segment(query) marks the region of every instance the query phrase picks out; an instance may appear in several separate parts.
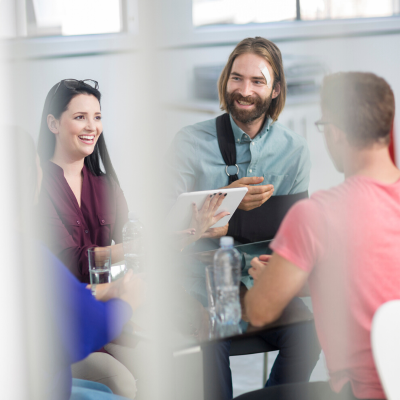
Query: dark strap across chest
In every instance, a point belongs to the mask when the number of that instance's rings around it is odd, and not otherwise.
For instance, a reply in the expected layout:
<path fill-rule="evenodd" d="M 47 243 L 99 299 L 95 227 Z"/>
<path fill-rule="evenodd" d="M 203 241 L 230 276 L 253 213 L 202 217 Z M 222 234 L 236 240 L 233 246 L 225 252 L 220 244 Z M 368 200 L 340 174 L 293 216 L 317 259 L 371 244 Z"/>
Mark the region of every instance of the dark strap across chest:
<path fill-rule="evenodd" d="M 217 118 L 216 122 L 218 142 L 221 154 L 226 164 L 225 171 L 229 178 L 229 184 L 230 184 L 239 179 L 238 174 L 239 171 L 236 160 L 236 148 L 234 135 L 231 124 L 229 114 L 225 113 Z"/>
<path fill-rule="evenodd" d="M 249 243 L 273 239 L 277 232 L 284 217 L 293 204 L 300 200 L 308 197 L 308 191 L 296 194 L 277 196 L 273 196 L 261 206 L 250 211 L 236 210 L 229 223 L 228 235 L 233 237 L 238 241 L 242 243 Z M 230 121 L 229 114 L 223 114 L 217 118 L 216 123 L 218 141 L 221 154 L 226 164 L 225 170 L 228 176 L 229 184 L 239 179 L 237 174 L 239 170 L 237 166 L 235 139 Z M 235 166 L 237 173 L 232 175 L 228 172 L 233 170 Z M 268 182 L 263 183 L 268 185 Z"/>

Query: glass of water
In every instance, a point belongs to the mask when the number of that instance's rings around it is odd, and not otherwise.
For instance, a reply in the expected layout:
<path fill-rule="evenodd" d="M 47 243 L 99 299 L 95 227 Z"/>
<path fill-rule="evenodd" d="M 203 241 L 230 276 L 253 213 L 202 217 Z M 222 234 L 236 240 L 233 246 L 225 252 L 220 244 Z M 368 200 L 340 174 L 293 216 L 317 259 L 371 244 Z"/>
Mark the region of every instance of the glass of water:
<path fill-rule="evenodd" d="M 210 327 L 209 338 L 212 339 L 215 337 L 217 320 L 216 311 L 216 289 L 214 277 L 214 265 L 208 265 L 205 269 L 206 289 L 207 289 L 208 307 L 207 309 L 209 316 Z"/>
<path fill-rule="evenodd" d="M 111 283 L 111 248 L 105 248 L 93 247 L 88 249 L 89 268 L 90 282 L 92 286 L 92 294 L 97 284 L 107 283 Z"/>

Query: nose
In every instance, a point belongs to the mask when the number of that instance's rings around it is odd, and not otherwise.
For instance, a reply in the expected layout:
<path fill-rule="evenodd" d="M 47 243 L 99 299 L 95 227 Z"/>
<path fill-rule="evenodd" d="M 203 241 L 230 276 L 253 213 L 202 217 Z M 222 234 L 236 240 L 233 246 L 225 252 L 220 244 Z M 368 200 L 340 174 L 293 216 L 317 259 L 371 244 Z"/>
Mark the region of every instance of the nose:
<path fill-rule="evenodd" d="M 86 130 L 92 132 L 96 130 L 95 122 L 92 119 L 88 118 L 87 121 Z"/>
<path fill-rule="evenodd" d="M 244 97 L 251 95 L 251 82 L 248 80 L 243 80 L 241 84 L 241 86 L 239 90 L 240 94 Z"/>

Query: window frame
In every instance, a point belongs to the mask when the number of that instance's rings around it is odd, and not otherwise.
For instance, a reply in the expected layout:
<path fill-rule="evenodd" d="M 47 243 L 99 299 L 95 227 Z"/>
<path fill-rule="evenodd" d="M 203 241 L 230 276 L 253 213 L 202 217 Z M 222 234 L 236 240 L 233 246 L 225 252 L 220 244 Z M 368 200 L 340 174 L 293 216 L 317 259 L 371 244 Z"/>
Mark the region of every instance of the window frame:
<path fill-rule="evenodd" d="M 211 25 L 200 27 L 192 27 L 184 32 L 179 33 L 171 31 L 164 35 L 162 45 L 167 48 L 202 47 L 210 46 L 235 44 L 246 37 L 250 37 L 261 36 L 278 43 L 282 42 L 310 40 L 319 40 L 327 38 L 357 36 L 364 36 L 388 34 L 400 34 L 400 15 L 395 16 L 366 18 L 324 20 L 300 20 L 264 23 L 257 23 L 242 25 Z"/>
<path fill-rule="evenodd" d="M 139 41 L 138 36 L 139 29 L 138 12 L 138 0 L 121 0 L 122 31 L 111 33 L 76 35 L 70 35 L 66 36 L 60 35 L 29 36 L 27 27 L 28 21 L 26 15 L 26 0 L 18 0 L 20 4 L 17 17 L 20 22 L 17 37 L 6 39 L 5 47 L 9 47 L 13 58 L 18 59 L 30 59 L 53 58 L 70 57 L 75 56 L 129 52 L 135 50 L 138 46 Z M 26 26 L 20 26 L 23 19 Z"/>

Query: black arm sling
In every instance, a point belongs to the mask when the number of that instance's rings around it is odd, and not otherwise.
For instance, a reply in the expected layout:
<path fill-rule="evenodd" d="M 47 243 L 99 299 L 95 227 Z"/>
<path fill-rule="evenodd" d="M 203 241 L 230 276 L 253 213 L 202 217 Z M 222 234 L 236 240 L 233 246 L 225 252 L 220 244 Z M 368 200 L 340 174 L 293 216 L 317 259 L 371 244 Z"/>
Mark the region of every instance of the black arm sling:
<path fill-rule="evenodd" d="M 277 196 L 273 196 L 261 206 L 250 211 L 245 211 L 237 209 L 230 220 L 227 235 L 242 243 L 249 243 L 273 239 L 284 217 L 293 204 L 302 199 L 308 198 L 308 190 L 301 193 Z M 225 170 L 229 179 L 229 184 L 239 179 L 237 174 L 239 170 L 236 159 L 236 148 L 234 136 L 230 121 L 229 114 L 225 113 L 216 119 L 217 137 L 220 150 L 226 166 Z M 236 171 L 236 174 L 230 174 L 229 171 Z M 267 181 L 262 184 L 268 184 Z"/>

